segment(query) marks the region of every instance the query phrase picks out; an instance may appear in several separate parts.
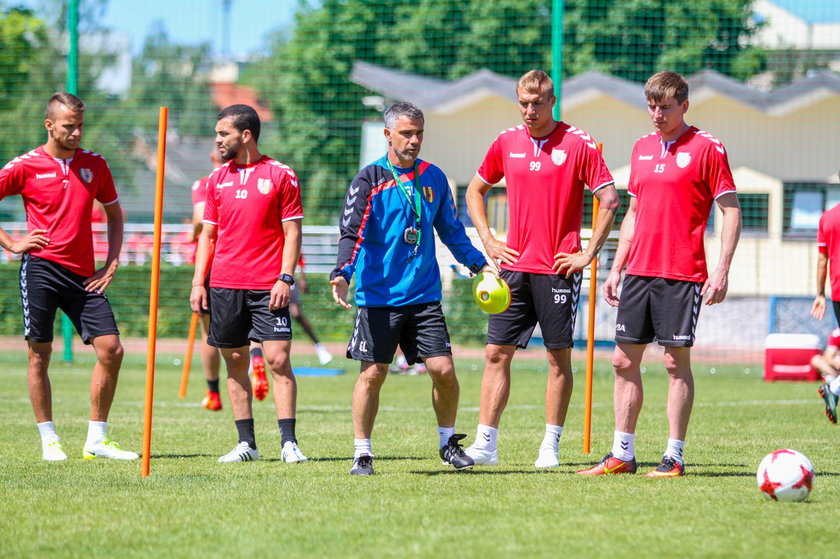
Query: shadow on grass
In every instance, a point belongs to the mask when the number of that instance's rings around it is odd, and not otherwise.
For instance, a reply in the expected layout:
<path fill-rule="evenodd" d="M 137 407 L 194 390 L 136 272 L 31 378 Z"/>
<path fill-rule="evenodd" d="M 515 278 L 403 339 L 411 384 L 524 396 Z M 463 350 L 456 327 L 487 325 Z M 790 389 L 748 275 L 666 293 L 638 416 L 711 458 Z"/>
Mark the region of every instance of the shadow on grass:
<path fill-rule="evenodd" d="M 444 475 L 534 475 L 545 475 L 553 473 L 561 473 L 561 470 L 553 469 L 553 472 L 548 471 L 548 469 L 528 471 L 529 470 L 511 470 L 489 469 L 479 468 L 481 469 L 457 470 L 453 469 L 435 470 L 415 470 L 408 472 L 412 474 L 431 476 Z"/>
<path fill-rule="evenodd" d="M 353 457 L 348 455 L 349 456 L 331 457 L 309 457 L 308 462 L 353 462 Z M 382 457 L 376 456 L 374 459 L 376 463 L 388 461 L 401 461 L 405 460 L 416 461 L 426 460 L 429 458 L 422 457 L 386 456 Z M 282 461 L 279 457 L 264 459 L 267 461 Z"/>
<path fill-rule="evenodd" d="M 197 458 L 205 458 L 218 457 L 214 454 L 152 454 L 150 459 L 174 459 Z"/>

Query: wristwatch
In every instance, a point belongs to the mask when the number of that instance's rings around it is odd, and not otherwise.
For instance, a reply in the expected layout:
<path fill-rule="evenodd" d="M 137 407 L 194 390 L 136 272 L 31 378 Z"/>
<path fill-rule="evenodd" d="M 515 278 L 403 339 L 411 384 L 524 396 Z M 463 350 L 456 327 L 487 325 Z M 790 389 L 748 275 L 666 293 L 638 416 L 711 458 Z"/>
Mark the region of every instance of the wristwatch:
<path fill-rule="evenodd" d="M 278 280 L 288 284 L 290 286 L 294 285 L 295 281 L 293 276 L 292 275 L 283 273 L 279 276 Z"/>

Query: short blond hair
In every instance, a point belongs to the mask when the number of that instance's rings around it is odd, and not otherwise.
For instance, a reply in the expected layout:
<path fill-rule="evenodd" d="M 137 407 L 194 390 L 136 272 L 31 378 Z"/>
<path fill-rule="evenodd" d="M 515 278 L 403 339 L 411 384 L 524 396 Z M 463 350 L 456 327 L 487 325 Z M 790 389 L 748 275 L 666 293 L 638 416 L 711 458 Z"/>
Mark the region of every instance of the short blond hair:
<path fill-rule="evenodd" d="M 549 98 L 554 96 L 554 84 L 552 79 L 543 71 L 535 69 L 529 71 L 519 78 L 516 88 L 517 94 L 521 90 L 526 92 L 539 94 L 543 92 L 547 93 Z"/>
<path fill-rule="evenodd" d="M 672 96 L 678 103 L 682 103 L 688 99 L 689 91 L 689 87 L 688 83 L 684 77 L 676 72 L 668 71 L 663 71 L 655 74 L 649 78 L 645 85 L 645 96 L 648 101 L 660 102 Z"/>

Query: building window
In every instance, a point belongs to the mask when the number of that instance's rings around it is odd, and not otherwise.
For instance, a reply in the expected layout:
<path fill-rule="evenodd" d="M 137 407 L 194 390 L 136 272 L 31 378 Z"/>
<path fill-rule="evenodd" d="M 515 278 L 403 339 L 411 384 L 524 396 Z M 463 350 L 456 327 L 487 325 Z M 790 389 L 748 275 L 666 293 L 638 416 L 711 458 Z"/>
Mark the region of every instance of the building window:
<path fill-rule="evenodd" d="M 762 233 L 767 233 L 769 228 L 769 194 L 749 193 L 739 193 L 738 197 L 741 208 L 742 214 L 743 231 L 747 232 Z"/>
<path fill-rule="evenodd" d="M 784 212 L 783 221 L 785 234 L 789 236 L 799 236 L 812 237 L 817 228 L 821 214 L 827 209 L 840 202 L 840 185 L 824 183 L 784 183 Z"/>
<path fill-rule="evenodd" d="M 612 228 L 614 230 L 618 230 L 624 217 L 628 210 L 631 196 L 623 189 L 617 189 L 620 202 Z M 584 202 L 583 215 L 581 227 L 588 230 L 592 225 L 592 218 L 593 196 L 586 190 L 584 197 Z"/>

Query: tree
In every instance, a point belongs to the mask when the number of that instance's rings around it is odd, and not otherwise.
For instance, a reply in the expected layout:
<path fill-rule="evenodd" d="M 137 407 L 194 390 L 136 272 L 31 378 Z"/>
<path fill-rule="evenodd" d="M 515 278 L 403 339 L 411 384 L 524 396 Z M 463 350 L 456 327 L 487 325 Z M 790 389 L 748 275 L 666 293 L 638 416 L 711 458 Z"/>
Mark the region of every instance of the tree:
<path fill-rule="evenodd" d="M 50 57 L 54 52 L 49 40 L 46 23 L 29 10 L 13 8 L 0 13 L 0 125 L 6 130 L 14 130 L 14 134 L 9 134 L 0 147 L 0 158 L 3 163 L 43 142 L 45 135 L 44 129 L 33 125 L 43 121 L 45 99 L 43 95 L 44 90 L 52 91 L 59 77 L 50 64 Z M 21 123 L 33 123 L 23 127 Z"/>
<path fill-rule="evenodd" d="M 132 88 L 123 109 L 127 114 L 136 115 L 132 123 L 147 132 L 157 131 L 158 107 L 165 106 L 169 108 L 169 127 L 182 135 L 207 136 L 212 133 L 212 124 L 216 111 L 210 98 L 207 75 L 210 67 L 210 45 L 206 43 L 195 45 L 179 45 L 171 41 L 162 21 L 156 21 L 146 38 L 141 54 L 133 61 L 132 74 Z"/>
<path fill-rule="evenodd" d="M 566 0 L 564 19 L 564 75 L 575 75 L 591 69 L 597 69 L 615 76 L 641 82 L 657 71 L 667 69 L 686 74 L 709 68 L 739 79 L 745 79 L 760 71 L 763 64 L 762 51 L 748 45 L 748 39 L 758 30 L 751 17 L 752 0 L 694 0 L 689 3 L 677 3 L 664 0 Z"/>

